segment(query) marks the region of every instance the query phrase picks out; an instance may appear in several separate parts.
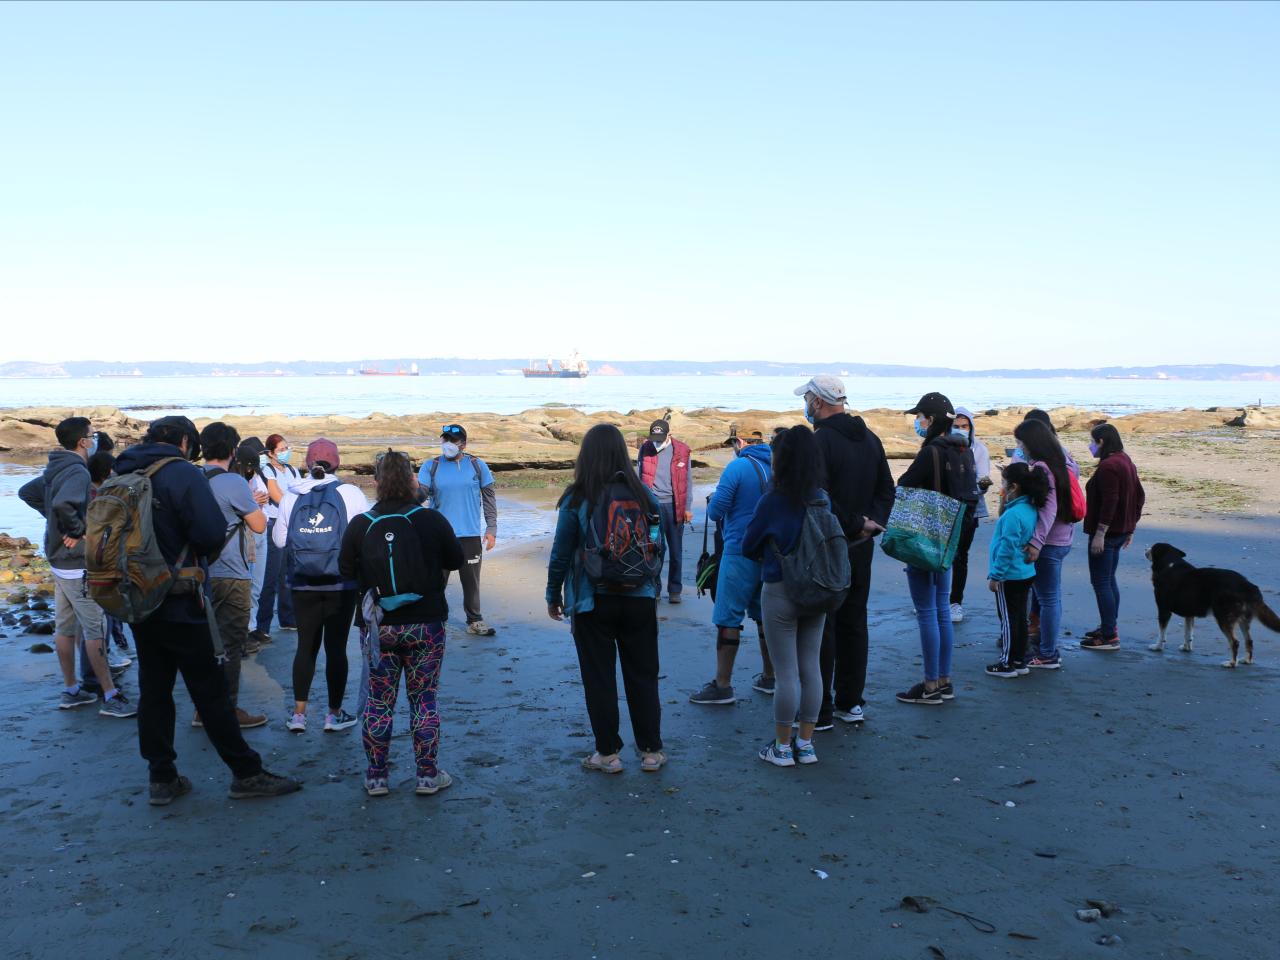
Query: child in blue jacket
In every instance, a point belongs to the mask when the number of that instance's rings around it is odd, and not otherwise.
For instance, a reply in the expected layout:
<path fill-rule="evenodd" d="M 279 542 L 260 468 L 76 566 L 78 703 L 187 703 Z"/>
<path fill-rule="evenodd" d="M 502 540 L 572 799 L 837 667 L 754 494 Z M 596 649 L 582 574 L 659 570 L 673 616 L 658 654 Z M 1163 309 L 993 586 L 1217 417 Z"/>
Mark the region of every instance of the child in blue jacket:
<path fill-rule="evenodd" d="M 1030 673 L 1025 663 L 1028 630 L 1027 611 L 1029 593 L 1035 577 L 1035 566 L 1026 559 L 1025 548 L 1034 535 L 1039 509 L 1045 504 L 1049 491 L 1048 477 L 1043 471 L 1018 460 L 1003 469 L 1003 509 L 996 525 L 990 547 L 988 587 L 995 595 L 1001 626 L 1001 659 L 987 667 L 985 672 L 992 677 L 1011 678 Z"/>

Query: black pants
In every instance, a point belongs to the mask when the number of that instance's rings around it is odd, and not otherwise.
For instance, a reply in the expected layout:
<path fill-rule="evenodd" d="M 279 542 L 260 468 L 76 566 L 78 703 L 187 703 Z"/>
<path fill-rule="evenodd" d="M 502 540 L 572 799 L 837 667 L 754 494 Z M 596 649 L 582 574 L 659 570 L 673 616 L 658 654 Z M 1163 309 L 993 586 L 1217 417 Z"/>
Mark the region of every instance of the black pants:
<path fill-rule="evenodd" d="M 961 537 L 953 565 L 950 604 L 962 604 L 967 581 L 969 553 L 978 527 L 978 520 L 974 513 L 974 507 L 966 505 L 966 513 L 963 522 Z"/>
<path fill-rule="evenodd" d="M 1025 661 L 1028 638 L 1028 597 L 1035 578 L 997 582 L 996 603 L 1001 625 L 1002 663 Z"/>
<path fill-rule="evenodd" d="M 651 752 L 661 749 L 660 719 L 658 633 L 655 599 L 596 594 L 594 611 L 573 615 L 573 634 L 579 660 L 588 712 L 595 739 L 595 748 L 602 756 L 619 752 L 623 742 L 619 735 L 619 716 L 615 660 L 620 661 L 624 687 L 635 741 L 639 750 Z"/>
<path fill-rule="evenodd" d="M 458 537 L 463 555 L 463 564 L 459 572 L 463 593 L 463 602 L 467 624 L 483 620 L 480 605 L 480 575 L 482 562 L 483 546 L 482 537 Z M 445 580 L 446 586 L 452 573 L 445 571 Z"/>
<path fill-rule="evenodd" d="M 851 580 L 849 593 L 843 605 L 835 613 L 827 615 L 820 654 L 823 689 L 823 702 L 820 714 L 822 721 L 831 717 L 833 706 L 832 689 L 834 684 L 834 707 L 846 711 L 863 704 L 868 658 L 867 608 L 874 551 L 873 543 L 868 540 L 850 550 Z"/>
<path fill-rule="evenodd" d="M 141 755 L 149 763 L 151 783 L 170 783 L 178 776 L 174 749 L 175 711 L 173 692 L 176 676 L 180 672 L 206 734 L 221 758 L 237 779 L 252 777 L 262 770 L 261 758 L 244 740 L 227 691 L 223 670 L 215 658 L 212 641 L 207 624 L 176 623 L 153 619 L 133 626 L 138 662 L 139 691 L 137 720 Z"/>
<path fill-rule="evenodd" d="M 356 606 L 357 594 L 355 590 L 324 591 L 320 590 L 294 590 L 292 594 L 293 608 L 297 621 L 298 643 L 293 663 L 294 700 L 308 702 L 319 653 L 322 645 L 326 656 L 326 678 L 329 708 L 335 711 L 342 705 L 348 674 L 347 646 Z"/>

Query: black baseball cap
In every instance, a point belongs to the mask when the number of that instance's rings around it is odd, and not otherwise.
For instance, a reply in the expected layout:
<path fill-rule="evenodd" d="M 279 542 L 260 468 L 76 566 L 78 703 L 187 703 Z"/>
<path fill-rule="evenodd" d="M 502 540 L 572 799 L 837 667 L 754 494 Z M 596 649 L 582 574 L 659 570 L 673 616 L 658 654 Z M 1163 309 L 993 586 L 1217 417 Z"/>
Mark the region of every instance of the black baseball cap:
<path fill-rule="evenodd" d="M 649 429 L 649 434 L 650 438 L 658 438 L 665 439 L 669 434 L 670 426 L 667 420 L 660 419 L 652 422 Z"/>
<path fill-rule="evenodd" d="M 949 419 L 954 419 L 955 411 L 951 401 L 943 394 L 936 392 L 931 392 L 922 396 L 916 406 L 906 412 L 910 414 L 921 414 L 932 417 L 944 416 Z"/>
<path fill-rule="evenodd" d="M 460 440 L 465 442 L 467 439 L 466 429 L 459 424 L 450 424 L 443 427 L 441 433 L 441 438 L 455 441 Z"/>
<path fill-rule="evenodd" d="M 192 420 L 187 417 L 179 415 L 171 415 L 156 419 L 149 424 L 148 437 L 154 440 L 156 432 L 171 436 L 176 433 L 186 436 L 188 440 L 188 460 L 195 461 L 201 457 L 201 445 L 199 433 Z"/>

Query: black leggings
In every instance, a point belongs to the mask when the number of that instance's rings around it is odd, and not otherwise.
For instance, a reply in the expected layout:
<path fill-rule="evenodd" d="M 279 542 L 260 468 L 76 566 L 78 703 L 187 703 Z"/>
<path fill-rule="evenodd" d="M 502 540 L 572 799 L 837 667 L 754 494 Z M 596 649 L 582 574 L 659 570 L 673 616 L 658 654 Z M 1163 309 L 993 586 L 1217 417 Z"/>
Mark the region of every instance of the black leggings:
<path fill-rule="evenodd" d="M 326 655 L 326 678 L 330 708 L 335 711 L 341 707 L 348 674 L 347 644 L 353 621 L 357 596 L 354 590 L 329 591 L 311 590 L 293 590 L 292 595 L 298 635 L 298 642 L 293 663 L 294 700 L 308 702 L 318 656 L 322 644 Z"/>

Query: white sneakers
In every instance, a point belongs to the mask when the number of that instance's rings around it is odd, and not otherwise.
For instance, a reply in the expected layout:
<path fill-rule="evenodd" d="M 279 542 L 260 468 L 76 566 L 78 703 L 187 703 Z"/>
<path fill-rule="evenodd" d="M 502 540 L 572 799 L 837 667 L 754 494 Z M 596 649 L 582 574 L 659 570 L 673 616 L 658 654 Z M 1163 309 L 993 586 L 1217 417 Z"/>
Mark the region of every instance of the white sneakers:
<path fill-rule="evenodd" d="M 964 618 L 964 611 L 962 605 L 957 603 L 952 603 L 950 606 L 950 619 L 953 624 L 963 622 Z"/>

